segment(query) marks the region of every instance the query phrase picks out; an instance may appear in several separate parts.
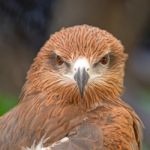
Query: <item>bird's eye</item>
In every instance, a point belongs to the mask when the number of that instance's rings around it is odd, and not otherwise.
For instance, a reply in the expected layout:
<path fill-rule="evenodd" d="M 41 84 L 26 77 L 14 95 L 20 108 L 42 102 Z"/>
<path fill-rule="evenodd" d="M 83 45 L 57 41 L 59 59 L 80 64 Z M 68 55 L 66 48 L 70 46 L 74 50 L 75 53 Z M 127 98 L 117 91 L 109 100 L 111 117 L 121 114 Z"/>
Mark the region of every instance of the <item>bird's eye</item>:
<path fill-rule="evenodd" d="M 110 57 L 108 53 L 106 56 L 105 54 L 104 58 L 103 56 L 99 62 L 103 65 L 109 64 L 108 63 L 110 59 Z"/>
<path fill-rule="evenodd" d="M 64 63 L 63 59 L 59 56 L 57 54 L 56 59 L 57 66 L 58 65 L 62 65 Z"/>

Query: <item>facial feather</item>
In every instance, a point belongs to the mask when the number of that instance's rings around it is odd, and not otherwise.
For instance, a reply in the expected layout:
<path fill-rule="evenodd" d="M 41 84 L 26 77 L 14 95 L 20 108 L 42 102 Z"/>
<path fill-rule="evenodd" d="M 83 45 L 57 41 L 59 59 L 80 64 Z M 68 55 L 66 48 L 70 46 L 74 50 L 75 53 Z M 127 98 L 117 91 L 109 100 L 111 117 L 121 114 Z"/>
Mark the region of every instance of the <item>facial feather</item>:
<path fill-rule="evenodd" d="M 92 106 L 96 103 L 99 103 L 104 100 L 115 99 L 121 95 L 123 87 L 124 67 L 127 56 L 124 52 L 124 49 L 121 43 L 114 37 L 109 33 L 96 27 L 92 27 L 87 25 L 77 26 L 64 29 L 59 32 L 57 32 L 53 35 L 50 38 L 43 47 L 35 59 L 33 64 L 30 69 L 28 73 L 26 85 L 28 88 L 25 89 L 24 94 L 28 94 L 37 91 L 42 91 L 47 92 L 47 96 L 51 95 L 59 95 L 59 96 L 63 103 L 71 103 L 78 104 L 82 103 L 86 108 L 90 108 Z M 87 84 L 86 84 L 83 97 L 81 97 L 77 84 L 73 78 L 73 74 L 74 64 L 81 58 L 86 59 L 88 64 L 90 65 L 91 76 L 95 76 L 94 78 L 90 78 Z M 108 65 L 100 65 L 99 62 L 106 54 L 110 55 L 110 61 Z M 59 60 L 65 63 L 63 65 L 55 64 L 58 60 L 56 60 L 58 56 L 63 60 Z M 55 53 L 56 58 L 52 59 L 52 57 Z M 98 63 L 97 67 L 93 65 Z M 83 64 L 78 64 L 79 66 Z"/>

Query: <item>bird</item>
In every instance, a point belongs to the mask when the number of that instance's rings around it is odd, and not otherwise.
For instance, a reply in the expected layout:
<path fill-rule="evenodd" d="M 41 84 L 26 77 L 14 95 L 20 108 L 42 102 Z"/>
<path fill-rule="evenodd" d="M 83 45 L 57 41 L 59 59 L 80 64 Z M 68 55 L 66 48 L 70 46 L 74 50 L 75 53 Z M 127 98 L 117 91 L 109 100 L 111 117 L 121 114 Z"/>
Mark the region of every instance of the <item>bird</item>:
<path fill-rule="evenodd" d="M 45 150 L 115 150 L 141 150 L 142 144 L 142 136 L 143 124 L 139 117 L 131 106 L 124 102 L 121 98 L 124 91 L 124 76 L 125 64 L 128 56 L 124 51 L 124 47 L 121 42 L 110 33 L 105 30 L 89 25 L 83 24 L 85 25 L 77 25 L 70 27 L 63 28 L 51 35 L 49 39 L 40 50 L 34 60 L 27 74 L 26 81 L 23 87 L 20 95 L 18 105 L 4 115 L 0 117 L 0 150 L 18 150 L 22 149 L 29 150 Z"/>

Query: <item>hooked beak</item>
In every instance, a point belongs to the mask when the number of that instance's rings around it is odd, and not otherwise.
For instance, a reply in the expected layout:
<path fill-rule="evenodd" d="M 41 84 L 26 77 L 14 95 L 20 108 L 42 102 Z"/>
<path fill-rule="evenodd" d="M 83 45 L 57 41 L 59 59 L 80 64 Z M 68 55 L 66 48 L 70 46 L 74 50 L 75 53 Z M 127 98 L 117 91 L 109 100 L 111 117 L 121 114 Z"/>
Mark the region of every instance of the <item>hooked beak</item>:
<path fill-rule="evenodd" d="M 83 98 L 85 87 L 87 83 L 89 78 L 89 74 L 88 73 L 85 69 L 86 68 L 78 68 L 78 69 L 74 76 L 74 79 L 77 83 L 80 93 L 81 97 Z"/>

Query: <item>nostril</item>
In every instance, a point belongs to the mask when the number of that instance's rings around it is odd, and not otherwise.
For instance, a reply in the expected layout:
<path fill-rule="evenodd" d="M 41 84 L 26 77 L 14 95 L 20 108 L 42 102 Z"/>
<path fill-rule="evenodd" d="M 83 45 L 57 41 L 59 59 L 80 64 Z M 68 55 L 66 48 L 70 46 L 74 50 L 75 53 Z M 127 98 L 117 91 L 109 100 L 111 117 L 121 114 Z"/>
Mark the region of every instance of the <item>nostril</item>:
<path fill-rule="evenodd" d="M 87 68 L 86 70 L 88 73 L 89 69 L 89 68 Z"/>

